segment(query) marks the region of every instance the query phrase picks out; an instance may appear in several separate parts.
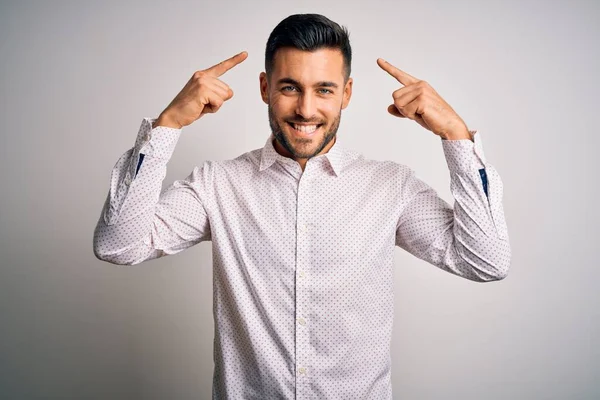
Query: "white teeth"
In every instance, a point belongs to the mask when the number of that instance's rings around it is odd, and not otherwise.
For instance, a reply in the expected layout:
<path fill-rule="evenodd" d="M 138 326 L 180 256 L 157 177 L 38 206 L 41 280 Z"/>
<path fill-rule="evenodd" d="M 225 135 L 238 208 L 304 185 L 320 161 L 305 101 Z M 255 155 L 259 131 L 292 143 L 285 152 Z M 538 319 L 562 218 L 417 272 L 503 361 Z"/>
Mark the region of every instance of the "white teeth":
<path fill-rule="evenodd" d="M 297 125 L 295 124 L 293 125 L 296 130 L 306 133 L 310 133 L 314 132 L 317 128 L 317 125 L 307 125 L 309 126 L 301 125 Z"/>

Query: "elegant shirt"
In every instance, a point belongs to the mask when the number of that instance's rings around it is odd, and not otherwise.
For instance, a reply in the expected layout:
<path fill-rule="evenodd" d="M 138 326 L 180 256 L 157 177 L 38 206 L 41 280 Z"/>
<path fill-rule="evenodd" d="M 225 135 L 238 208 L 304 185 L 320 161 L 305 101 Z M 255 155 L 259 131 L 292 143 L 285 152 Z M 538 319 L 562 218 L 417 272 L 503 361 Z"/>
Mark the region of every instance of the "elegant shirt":
<path fill-rule="evenodd" d="M 480 133 L 471 130 L 473 140 L 441 140 L 450 175 L 453 208 L 407 166 L 391 161 L 374 161 L 335 143 L 327 153 L 309 159 L 303 172 L 298 163 L 275 152 L 272 134 L 263 146 L 227 161 L 204 161 L 186 179 L 176 181 L 161 194 L 166 168 L 182 130 L 163 127 L 152 128 L 153 119 L 144 117 L 134 147 L 121 156 L 111 173 L 110 190 L 94 234 L 94 252 L 99 259 L 118 264 L 130 264 L 177 253 L 201 241 L 212 241 L 215 321 L 213 399 L 392 399 L 390 349 L 393 315 L 393 258 L 395 245 L 450 273 L 478 282 L 500 280 L 508 274 L 510 250 L 502 203 L 502 182 L 496 170 L 484 158 Z"/>

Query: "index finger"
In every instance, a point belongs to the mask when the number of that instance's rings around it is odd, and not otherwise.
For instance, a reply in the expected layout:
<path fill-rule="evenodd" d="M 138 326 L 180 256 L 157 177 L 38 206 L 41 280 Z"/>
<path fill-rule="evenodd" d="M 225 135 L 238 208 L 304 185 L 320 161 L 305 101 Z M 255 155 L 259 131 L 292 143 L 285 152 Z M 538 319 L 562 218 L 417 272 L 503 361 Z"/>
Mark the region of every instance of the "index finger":
<path fill-rule="evenodd" d="M 403 71 L 397 68 L 388 62 L 382 59 L 383 58 L 378 58 L 377 61 L 378 65 L 405 86 L 416 83 L 420 80 Z"/>
<path fill-rule="evenodd" d="M 247 58 L 248 54 L 246 51 L 244 51 L 234 56 L 215 65 L 204 71 L 215 77 L 219 77 L 232 68 L 242 62 Z"/>

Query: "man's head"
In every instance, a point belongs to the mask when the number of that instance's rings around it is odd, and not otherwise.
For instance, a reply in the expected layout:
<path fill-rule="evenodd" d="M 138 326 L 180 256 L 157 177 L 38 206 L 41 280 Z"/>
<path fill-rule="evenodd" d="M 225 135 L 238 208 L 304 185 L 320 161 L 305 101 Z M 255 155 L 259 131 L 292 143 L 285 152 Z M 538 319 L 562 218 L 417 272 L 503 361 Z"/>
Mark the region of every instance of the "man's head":
<path fill-rule="evenodd" d="M 287 17 L 276 26 L 267 41 L 265 57 L 265 72 L 260 74 L 261 95 L 268 108 L 270 125 L 276 140 L 275 146 L 278 152 L 298 160 L 303 166 L 308 158 L 327 152 L 332 145 L 340 122 L 341 112 L 348 104 L 352 93 L 351 62 L 351 50 L 347 29 L 321 15 L 315 14 L 300 14 Z"/>

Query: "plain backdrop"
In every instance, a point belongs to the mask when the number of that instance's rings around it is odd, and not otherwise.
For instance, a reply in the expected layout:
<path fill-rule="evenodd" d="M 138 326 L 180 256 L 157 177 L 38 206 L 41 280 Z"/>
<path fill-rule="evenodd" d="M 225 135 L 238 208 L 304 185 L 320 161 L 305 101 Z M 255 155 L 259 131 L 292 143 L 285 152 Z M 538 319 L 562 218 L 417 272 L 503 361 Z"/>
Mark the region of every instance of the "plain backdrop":
<path fill-rule="evenodd" d="M 394 399 L 600 399 L 600 336 L 598 166 L 599 133 L 600 3 L 593 1 L 384 1 L 353 2 L 339 1 L 259 1 L 0 2 L 0 180 L 0 399 L 209 399 L 213 371 L 212 267 L 211 242 L 205 242 L 180 254 L 130 267 L 111 265 L 93 257 L 92 234 L 108 190 L 110 172 L 119 156 L 132 146 L 143 117 L 157 117 L 194 73 L 246 49 L 248 60 L 222 77 L 236 93 L 216 115 L 210 115 L 185 128 L 168 169 L 165 185 L 188 175 L 201 161 L 229 159 L 263 146 L 270 131 L 258 84 L 268 35 L 278 22 L 293 13 L 320 13 L 349 28 L 353 54 L 354 95 L 338 130 L 339 143 L 370 158 L 407 164 L 450 203 L 449 175 L 439 138 L 412 121 L 392 117 L 385 111 L 398 84 L 375 64 L 378 56 L 432 85 L 470 126 L 480 132 L 487 159 L 499 172 L 504 184 L 504 206 L 513 253 L 510 274 L 504 281 L 485 284 L 474 283 L 442 271 L 397 248 L 395 263 L 395 318 L 392 348 Z"/>

